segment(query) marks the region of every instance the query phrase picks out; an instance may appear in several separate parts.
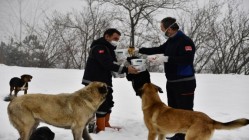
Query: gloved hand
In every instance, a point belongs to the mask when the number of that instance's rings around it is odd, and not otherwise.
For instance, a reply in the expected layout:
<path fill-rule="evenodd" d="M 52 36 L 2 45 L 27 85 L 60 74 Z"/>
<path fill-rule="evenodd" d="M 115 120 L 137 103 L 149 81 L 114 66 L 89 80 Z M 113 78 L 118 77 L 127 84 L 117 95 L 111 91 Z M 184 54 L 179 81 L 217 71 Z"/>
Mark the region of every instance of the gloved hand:
<path fill-rule="evenodd" d="M 167 62 L 168 62 L 168 56 L 160 55 L 151 55 L 146 58 L 150 61 L 149 62 L 159 65 Z"/>
<path fill-rule="evenodd" d="M 138 53 L 139 49 L 135 47 L 129 47 L 128 50 L 129 55 L 132 56 L 136 56 Z"/>

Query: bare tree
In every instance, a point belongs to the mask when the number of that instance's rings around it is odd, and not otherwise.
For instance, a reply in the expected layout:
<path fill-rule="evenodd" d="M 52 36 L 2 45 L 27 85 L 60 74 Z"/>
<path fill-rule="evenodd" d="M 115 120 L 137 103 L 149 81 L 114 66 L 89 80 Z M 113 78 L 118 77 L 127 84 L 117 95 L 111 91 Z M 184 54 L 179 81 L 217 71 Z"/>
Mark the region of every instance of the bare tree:
<path fill-rule="evenodd" d="M 62 59 L 66 65 L 65 69 L 66 68 L 76 68 L 80 69 L 85 67 L 90 45 L 95 38 L 100 37 L 100 35 L 102 35 L 104 30 L 110 26 L 111 16 L 104 10 L 102 6 L 98 4 L 98 1 L 87 0 L 87 5 L 86 9 L 80 12 L 75 11 L 71 13 L 66 13 L 68 14 L 64 15 L 57 13 L 52 20 L 54 21 L 59 30 L 58 34 L 59 34 L 63 44 L 63 55 Z"/>
<path fill-rule="evenodd" d="M 36 1 L 30 0 L 8 0 L 1 2 L 0 15 L 1 21 L 0 28 L 2 28 L 2 30 L 1 34 L 4 34 L 6 38 L 7 37 L 12 36 L 10 37 L 16 39 L 14 40 L 19 40 L 20 45 L 25 36 L 29 35 L 30 34 L 26 32 L 27 30 L 26 26 L 28 25 L 33 27 L 33 28 L 37 26 L 37 25 L 40 20 L 39 20 L 42 16 L 47 11 L 48 7 L 45 0 Z"/>
<path fill-rule="evenodd" d="M 228 8 L 227 12 L 225 16 L 218 25 L 213 27 L 214 33 L 213 31 L 214 41 L 216 42 L 215 46 L 216 50 L 215 53 L 211 59 L 213 63 L 213 67 L 211 67 L 212 72 L 215 73 L 235 73 L 239 74 L 244 72 L 244 68 L 249 62 L 249 46 L 246 46 L 246 44 L 249 40 L 249 20 L 248 15 L 238 10 L 240 9 L 239 8 L 234 0 L 234 3 L 228 3 Z"/>
<path fill-rule="evenodd" d="M 129 30 L 130 30 L 128 34 L 126 35 L 128 36 L 130 41 L 129 45 L 132 46 L 138 45 L 135 40 L 138 40 L 138 37 L 142 35 L 144 30 L 142 30 L 138 31 L 140 25 L 143 25 L 144 27 L 148 27 L 148 25 L 153 24 L 153 13 L 160 9 L 173 9 L 182 8 L 185 2 L 189 1 L 187 0 L 127 0 L 123 1 L 117 0 L 102 0 L 103 2 L 107 2 L 112 4 L 116 7 L 117 7 L 116 12 L 117 10 L 117 16 L 114 17 L 123 23 L 121 24 L 124 25 L 128 25 Z M 119 12 L 117 9 L 120 9 Z M 141 28 L 144 29 L 146 28 Z"/>
<path fill-rule="evenodd" d="M 235 1 L 230 1 L 226 3 L 217 3 L 213 2 L 203 8 L 191 12 L 190 25 L 187 31 L 190 36 L 194 41 L 196 45 L 196 54 L 195 65 L 197 72 L 222 73 L 246 73 L 249 71 L 245 68 L 248 68 L 248 52 L 249 18 L 246 14 L 239 10 L 239 4 Z"/>
<path fill-rule="evenodd" d="M 186 33 L 190 36 L 188 37 L 192 38 L 196 46 L 196 52 L 195 63 L 194 63 L 197 73 L 200 73 L 201 71 L 205 71 L 206 66 L 210 59 L 213 55 L 215 53 L 215 49 L 213 45 L 214 44 L 213 39 L 212 33 L 213 31 L 211 27 L 213 25 L 217 25 L 217 20 L 220 14 L 220 8 L 221 10 L 223 4 L 221 3 L 215 2 L 211 2 L 201 8 L 199 7 L 196 9 L 193 8 L 193 10 L 188 12 L 184 15 L 183 16 L 188 17 L 187 21 L 182 21 L 180 22 L 185 23 L 186 29 Z M 179 19 L 185 19 L 185 18 L 181 16 Z"/>

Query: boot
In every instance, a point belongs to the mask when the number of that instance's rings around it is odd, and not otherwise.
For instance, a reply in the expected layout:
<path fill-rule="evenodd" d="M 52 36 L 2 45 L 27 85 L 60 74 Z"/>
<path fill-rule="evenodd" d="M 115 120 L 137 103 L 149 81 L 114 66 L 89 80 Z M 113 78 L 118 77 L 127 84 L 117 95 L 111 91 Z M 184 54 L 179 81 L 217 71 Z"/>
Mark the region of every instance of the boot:
<path fill-rule="evenodd" d="M 108 113 L 107 115 L 106 113 L 105 120 L 105 127 L 111 127 L 109 122 L 110 118 L 110 113 Z"/>
<path fill-rule="evenodd" d="M 99 117 L 101 118 L 97 118 L 96 123 L 97 126 L 96 131 L 97 133 L 101 131 L 105 131 L 105 117 Z"/>
<path fill-rule="evenodd" d="M 122 128 L 118 126 L 111 126 L 109 122 L 110 118 L 110 113 L 108 113 L 107 115 L 106 113 L 105 120 L 105 127 L 108 127 L 118 131 Z"/>

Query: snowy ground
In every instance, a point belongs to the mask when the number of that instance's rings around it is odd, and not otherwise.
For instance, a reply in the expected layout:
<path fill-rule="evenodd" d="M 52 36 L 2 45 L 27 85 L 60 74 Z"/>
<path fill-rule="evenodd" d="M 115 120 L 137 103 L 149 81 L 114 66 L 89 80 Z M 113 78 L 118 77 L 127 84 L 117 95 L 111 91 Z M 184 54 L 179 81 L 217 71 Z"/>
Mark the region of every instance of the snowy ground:
<path fill-rule="evenodd" d="M 249 80 L 249 76 L 239 75 L 223 75 L 201 74 L 197 74 L 197 86 L 195 100 L 195 110 L 204 112 L 216 120 L 222 121 L 224 122 L 243 117 L 249 118 L 249 90 L 248 86 Z M 9 123 L 7 112 L 7 107 L 8 103 L 2 100 L 9 92 L 9 87 L 8 82 L 13 77 L 18 77 L 23 74 L 31 74 L 33 77 L 32 81 L 29 85 L 29 92 L 34 93 L 42 92 L 43 93 L 50 93 L 73 92 L 82 87 L 81 82 L 83 70 L 46 69 L 38 68 L 27 68 L 11 66 L 7 66 L 0 64 L 0 90 L 1 88 L 0 96 L 1 100 L 0 101 L 0 140 L 15 140 L 19 137 L 17 131 Z M 143 122 L 143 115 L 141 109 L 141 102 L 140 98 L 136 97 L 130 83 L 125 79 L 113 79 L 114 89 L 114 96 L 115 106 L 112 113 L 111 122 L 112 125 L 122 126 L 124 128 L 118 132 L 107 128 L 107 130 L 98 134 L 90 134 L 94 140 L 147 140 L 147 130 Z M 216 131 L 213 136 L 212 140 L 249 140 L 249 126 L 247 126 L 236 130 L 226 131 Z M 55 140 L 68 140 L 73 139 L 71 131 L 51 126 L 49 126 L 55 134 Z M 151 73 L 152 82 L 162 87 L 165 92 L 165 86 L 166 80 L 163 73 Z M 162 100 L 167 104 L 167 98 L 165 93 L 164 94 L 160 94 Z M 19 92 L 19 96 L 23 94 L 23 92 Z"/>

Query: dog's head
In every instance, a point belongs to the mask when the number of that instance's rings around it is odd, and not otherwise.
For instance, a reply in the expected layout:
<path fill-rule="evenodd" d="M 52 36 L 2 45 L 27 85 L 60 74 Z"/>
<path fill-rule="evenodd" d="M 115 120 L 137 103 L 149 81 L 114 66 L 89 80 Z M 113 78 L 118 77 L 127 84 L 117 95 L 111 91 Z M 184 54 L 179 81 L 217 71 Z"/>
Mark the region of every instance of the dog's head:
<path fill-rule="evenodd" d="M 21 77 L 21 79 L 25 82 L 30 82 L 33 77 L 31 75 L 27 74 L 23 74 Z"/>
<path fill-rule="evenodd" d="M 158 86 L 151 83 L 145 83 L 141 89 L 140 88 L 140 93 L 141 97 L 146 94 L 158 94 L 158 92 L 161 93 L 163 93 L 163 90 Z"/>
<path fill-rule="evenodd" d="M 102 82 L 92 82 L 84 88 L 87 92 L 89 98 L 91 98 L 93 102 L 97 101 L 96 102 L 100 101 L 98 102 L 102 103 L 104 101 L 106 96 L 108 92 L 107 84 L 106 84 Z"/>

